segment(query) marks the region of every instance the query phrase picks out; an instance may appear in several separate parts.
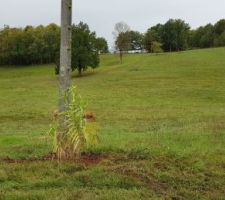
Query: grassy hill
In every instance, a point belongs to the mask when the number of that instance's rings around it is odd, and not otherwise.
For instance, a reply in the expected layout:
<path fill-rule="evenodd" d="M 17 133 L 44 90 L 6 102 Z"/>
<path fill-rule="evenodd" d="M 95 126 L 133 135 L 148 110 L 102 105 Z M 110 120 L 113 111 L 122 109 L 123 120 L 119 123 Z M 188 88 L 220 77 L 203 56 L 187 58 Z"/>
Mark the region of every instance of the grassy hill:
<path fill-rule="evenodd" d="M 84 160 L 80 162 L 34 161 L 51 152 L 51 143 L 46 133 L 52 120 L 52 112 L 57 109 L 58 87 L 57 78 L 54 74 L 53 66 L 9 67 L 0 67 L 0 199 L 117 199 L 223 199 L 225 195 L 225 64 L 225 48 L 220 48 L 154 55 L 125 55 L 123 64 L 119 64 L 119 58 L 115 55 L 105 55 L 101 57 L 101 67 L 94 71 L 87 71 L 82 78 L 77 78 L 74 73 L 73 81 L 84 98 L 88 103 L 88 110 L 96 113 L 101 142 L 98 146 L 85 150 L 93 155 L 93 161 Z"/>

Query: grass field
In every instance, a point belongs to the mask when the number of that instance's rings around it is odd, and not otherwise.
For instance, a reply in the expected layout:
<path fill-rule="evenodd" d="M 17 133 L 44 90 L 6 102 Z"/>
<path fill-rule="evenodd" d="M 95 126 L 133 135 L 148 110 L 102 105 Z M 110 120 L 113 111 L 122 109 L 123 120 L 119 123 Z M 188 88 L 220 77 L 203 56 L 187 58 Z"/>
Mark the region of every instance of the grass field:
<path fill-rule="evenodd" d="M 125 55 L 123 64 L 119 64 L 119 58 L 114 55 L 106 55 L 101 57 L 101 67 L 94 71 L 89 71 L 81 78 L 73 77 L 73 81 L 84 98 L 88 103 L 88 111 L 95 112 L 100 129 L 99 133 L 101 141 L 99 145 L 85 150 L 96 156 L 96 162 L 87 163 L 81 162 L 32 161 L 48 154 L 51 150 L 51 142 L 46 133 L 52 120 L 52 112 L 57 109 L 58 87 L 57 78 L 54 74 L 53 66 L 11 67 L 0 67 L 0 199 L 41 199 L 67 199 L 102 200 L 179 199 L 225 199 L 225 48 L 221 48 L 154 55 Z M 17 163 L 10 163 L 10 159 L 21 160 Z"/>

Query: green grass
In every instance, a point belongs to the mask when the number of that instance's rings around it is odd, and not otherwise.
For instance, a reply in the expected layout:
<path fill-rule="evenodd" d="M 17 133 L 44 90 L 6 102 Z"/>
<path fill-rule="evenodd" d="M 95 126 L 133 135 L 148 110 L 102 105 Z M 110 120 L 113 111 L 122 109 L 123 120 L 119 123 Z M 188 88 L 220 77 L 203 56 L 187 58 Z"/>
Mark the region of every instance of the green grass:
<path fill-rule="evenodd" d="M 84 98 L 88 103 L 88 110 L 96 113 L 97 121 L 101 127 L 100 132 L 101 143 L 97 146 L 87 149 L 88 153 L 107 155 L 115 159 L 106 159 L 96 165 L 87 166 L 81 163 L 47 161 L 12 164 L 4 162 L 0 162 L 0 199 L 100 199 L 104 200 L 121 199 L 225 199 L 225 75 L 225 48 L 220 48 L 154 55 L 125 55 L 123 64 L 119 64 L 119 58 L 115 55 L 105 55 L 101 57 L 101 67 L 93 72 L 88 70 L 82 78 L 73 77 L 73 81 Z M 52 113 L 57 107 L 58 85 L 53 66 L 34 66 L 30 67 L 8 67 L 0 68 L 0 158 L 8 157 L 16 159 L 31 158 L 39 158 L 51 152 L 51 142 L 46 133 L 52 120 Z"/>

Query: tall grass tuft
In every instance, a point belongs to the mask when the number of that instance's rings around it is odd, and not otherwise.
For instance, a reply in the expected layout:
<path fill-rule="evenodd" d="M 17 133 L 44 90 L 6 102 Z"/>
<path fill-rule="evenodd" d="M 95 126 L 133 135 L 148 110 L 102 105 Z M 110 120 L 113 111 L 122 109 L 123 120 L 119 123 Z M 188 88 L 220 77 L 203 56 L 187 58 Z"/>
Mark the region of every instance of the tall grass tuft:
<path fill-rule="evenodd" d="M 57 155 L 58 159 L 70 159 L 79 158 L 82 152 L 87 145 L 92 145 L 97 144 L 98 140 L 96 125 L 95 123 L 88 123 L 84 116 L 86 104 L 82 99 L 78 92 L 76 87 L 72 86 L 65 94 L 65 99 L 66 111 L 60 113 L 55 117 L 55 121 L 50 130 L 49 133 L 53 138 L 53 150 Z"/>

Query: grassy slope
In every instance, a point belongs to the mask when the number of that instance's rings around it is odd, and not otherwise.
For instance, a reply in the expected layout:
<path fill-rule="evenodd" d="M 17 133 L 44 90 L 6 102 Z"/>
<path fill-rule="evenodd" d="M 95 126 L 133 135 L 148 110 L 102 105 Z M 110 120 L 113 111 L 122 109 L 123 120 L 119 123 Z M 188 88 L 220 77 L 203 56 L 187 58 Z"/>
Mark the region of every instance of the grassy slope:
<path fill-rule="evenodd" d="M 93 72 L 88 72 L 87 76 L 73 79 L 82 95 L 89 103 L 88 109 L 95 112 L 101 128 L 100 132 L 101 142 L 98 146 L 87 150 L 95 153 L 120 155 L 124 159 L 112 161 L 106 160 L 98 165 L 88 167 L 81 164 L 68 163 L 44 162 L 17 164 L 9 164 L 2 162 L 0 166 L 0 198 L 5 199 L 105 199 L 155 199 L 176 197 L 182 199 L 222 199 L 225 195 L 225 104 L 225 78 L 225 49 L 221 48 L 160 55 L 130 55 L 124 57 L 124 64 L 120 65 L 116 56 L 112 55 L 102 56 L 101 68 Z M 35 67 L 9 68 L 0 68 L 0 158 L 6 157 L 17 158 L 39 157 L 48 153 L 51 148 L 48 138 L 45 133 L 51 122 L 52 111 L 57 108 L 57 83 L 52 66 L 33 66 Z"/>

